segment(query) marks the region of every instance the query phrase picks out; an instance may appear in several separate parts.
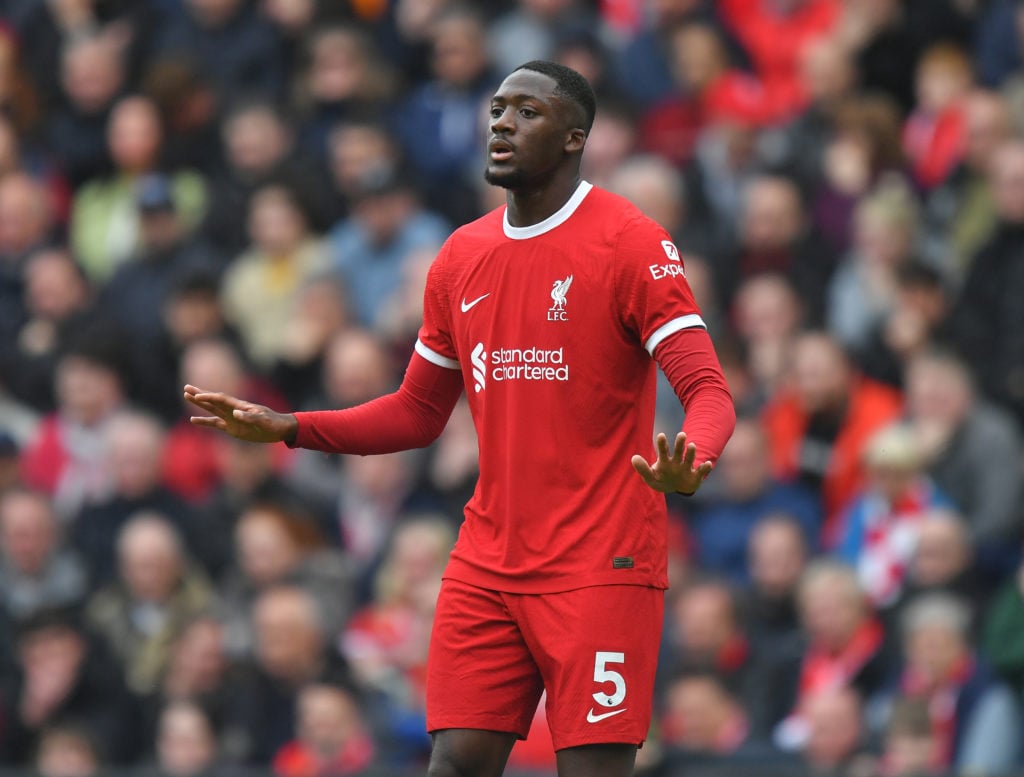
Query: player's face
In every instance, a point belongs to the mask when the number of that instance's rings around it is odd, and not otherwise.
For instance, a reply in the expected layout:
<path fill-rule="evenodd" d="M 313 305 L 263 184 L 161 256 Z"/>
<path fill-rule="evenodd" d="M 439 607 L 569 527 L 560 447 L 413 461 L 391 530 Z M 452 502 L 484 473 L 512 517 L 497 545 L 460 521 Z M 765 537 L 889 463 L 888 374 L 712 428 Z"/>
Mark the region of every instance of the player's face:
<path fill-rule="evenodd" d="M 513 190 L 535 187 L 543 184 L 570 156 L 582 149 L 586 134 L 578 125 L 577 113 L 572 103 L 556 94 L 556 82 L 547 75 L 527 70 L 519 70 L 507 77 L 497 90 L 491 101 L 485 178 L 489 183 Z"/>

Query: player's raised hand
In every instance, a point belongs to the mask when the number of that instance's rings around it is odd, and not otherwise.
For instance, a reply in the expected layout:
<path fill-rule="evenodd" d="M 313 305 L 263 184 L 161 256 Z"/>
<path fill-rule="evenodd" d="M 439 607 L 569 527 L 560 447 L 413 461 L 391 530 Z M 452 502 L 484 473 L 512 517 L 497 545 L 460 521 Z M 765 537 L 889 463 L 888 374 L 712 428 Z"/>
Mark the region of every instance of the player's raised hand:
<path fill-rule="evenodd" d="M 195 425 L 217 429 L 239 439 L 254 442 L 294 442 L 298 427 L 295 415 L 278 413 L 264 406 L 256 404 L 219 392 L 208 392 L 187 384 L 184 388 L 184 398 L 212 416 L 190 416 L 190 422 Z"/>
<path fill-rule="evenodd" d="M 676 437 L 673 449 L 670 453 L 667 437 L 664 433 L 658 433 L 656 440 L 657 456 L 653 463 L 649 463 L 642 455 L 632 456 L 632 465 L 646 484 L 655 490 L 666 493 L 681 493 L 692 496 L 697 491 L 712 469 L 712 463 L 708 460 L 698 466 L 694 466 L 696 455 L 696 444 L 687 445 L 685 433 L 680 432 Z"/>

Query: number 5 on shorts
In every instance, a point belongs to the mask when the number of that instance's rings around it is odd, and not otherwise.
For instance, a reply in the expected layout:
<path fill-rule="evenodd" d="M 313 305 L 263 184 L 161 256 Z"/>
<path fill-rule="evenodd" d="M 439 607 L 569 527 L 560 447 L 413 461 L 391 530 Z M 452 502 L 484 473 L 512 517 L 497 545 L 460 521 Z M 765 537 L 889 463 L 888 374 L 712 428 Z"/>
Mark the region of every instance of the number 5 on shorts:
<path fill-rule="evenodd" d="M 601 706 L 610 707 L 620 705 L 626 696 L 626 685 L 625 680 L 619 672 L 607 668 L 607 664 L 624 664 L 624 653 L 618 652 L 596 651 L 595 656 L 594 681 L 600 684 L 612 682 L 614 689 L 614 693 L 610 695 L 602 692 L 594 693 L 593 698 Z"/>

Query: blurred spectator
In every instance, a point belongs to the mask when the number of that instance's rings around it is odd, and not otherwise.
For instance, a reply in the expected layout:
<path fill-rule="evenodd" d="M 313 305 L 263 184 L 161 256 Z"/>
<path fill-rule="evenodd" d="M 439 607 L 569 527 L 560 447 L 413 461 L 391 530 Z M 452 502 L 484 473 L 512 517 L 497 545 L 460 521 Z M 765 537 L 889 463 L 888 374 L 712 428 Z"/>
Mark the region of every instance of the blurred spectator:
<path fill-rule="evenodd" d="M 1014 688 L 1019 699 L 1024 695 L 1024 563 L 1022 563 L 996 593 L 984 618 L 981 642 L 984 654 L 1007 682 Z"/>
<path fill-rule="evenodd" d="M 803 704 L 802 713 L 806 720 L 808 728 L 808 738 L 801 751 L 801 757 L 812 775 L 828 775 L 832 777 L 865 775 L 872 772 L 874 761 L 867 753 L 867 738 L 863 722 L 862 702 L 858 694 L 853 688 L 841 686 L 819 691 L 810 696 Z"/>
<path fill-rule="evenodd" d="M 375 747 L 357 694 L 350 688 L 337 684 L 318 683 L 305 686 L 298 695 L 297 706 L 296 738 L 283 746 L 273 758 L 273 771 L 279 777 L 343 777 L 347 775 L 363 774 L 375 758 Z"/>
<path fill-rule="evenodd" d="M 43 186 L 23 172 L 14 172 L 0 177 L 0 304 L 0 333 L 12 337 L 22 323 L 24 315 L 22 274 L 27 260 L 35 251 L 46 246 L 50 242 L 53 217 L 51 204 Z"/>
<path fill-rule="evenodd" d="M 901 396 L 892 389 L 857 375 L 855 368 L 836 341 L 824 333 L 808 332 L 797 338 L 792 351 L 792 384 L 781 389 L 767 404 L 762 418 L 769 441 L 772 463 L 778 476 L 797 480 L 820 493 L 825 517 L 822 538 L 826 546 L 834 544 L 839 530 L 838 515 L 864 481 L 862 456 L 865 444 L 876 431 L 897 418 L 901 410 Z"/>
<path fill-rule="evenodd" d="M 425 469 L 429 488 L 439 496 L 445 514 L 454 525 L 460 523 L 463 516 L 463 509 L 474 491 L 479 473 L 479 442 L 468 403 L 465 399 L 459 399 L 444 430 L 429 452 Z"/>
<path fill-rule="evenodd" d="M 854 216 L 853 241 L 850 252 L 844 256 L 831 279 L 828 289 L 827 320 L 829 331 L 847 348 L 856 349 L 864 345 L 875 327 L 894 310 L 900 269 L 911 261 L 916 250 L 919 225 L 918 205 L 913 192 L 899 177 L 882 179 L 875 188 L 861 199 Z"/>
<path fill-rule="evenodd" d="M 64 546 L 57 518 L 49 499 L 42 494 L 24 489 L 0 491 L 0 607 L 15 620 L 24 620 L 41 611 L 79 604 L 84 600 L 86 592 L 85 570 L 76 554 Z"/>
<path fill-rule="evenodd" d="M 575 28 L 585 28 L 594 22 L 587 17 L 588 11 L 586 4 L 575 0 L 518 0 L 511 9 L 489 24 L 488 38 L 490 57 L 496 72 L 508 73 L 526 61 L 554 59 L 556 44 L 560 37 Z"/>
<path fill-rule="evenodd" d="M 673 29 L 668 35 L 670 63 L 675 88 L 673 94 L 663 99 L 644 112 L 640 126 L 642 148 L 664 157 L 676 165 L 686 164 L 692 158 L 697 139 L 705 127 L 721 122 L 734 122 L 745 126 L 760 127 L 785 117 L 793 106 L 789 95 L 773 93 L 753 75 L 736 67 L 730 61 L 724 37 L 717 27 L 709 22 L 691 22 Z"/>
<path fill-rule="evenodd" d="M 799 750 L 806 746 L 810 732 L 809 722 L 804 712 L 807 701 L 819 693 L 850 687 L 867 700 L 882 689 L 892 669 L 885 651 L 883 625 L 875 615 L 867 597 L 860 587 L 854 570 L 838 561 L 819 559 L 809 565 L 800 583 L 798 596 L 800 615 L 806 639 L 803 648 L 793 654 L 799 663 L 798 681 L 787 689 L 786 678 L 781 678 L 776 701 L 785 709 L 788 702 L 789 715 L 775 728 L 774 740 L 782 749 Z"/>
<path fill-rule="evenodd" d="M 798 524 L 807 544 L 812 547 L 816 545 L 821 521 L 821 509 L 815 494 L 799 485 L 780 482 L 772 476 L 768 442 L 760 425 L 753 419 L 740 419 L 718 465 L 722 495 L 705 500 L 706 504 L 694 510 L 689 525 L 695 540 L 695 560 L 701 568 L 727 577 L 736 584 L 748 584 L 747 550 L 751 533 L 760 521 L 769 515 L 781 513 L 791 516 Z"/>
<path fill-rule="evenodd" d="M 13 687 L 0 698 L 4 726 L 0 731 L 0 752 L 5 763 L 26 766 L 51 727 L 68 725 L 84 732 L 94 745 L 100 761 L 112 764 L 129 763 L 139 752 L 134 705 L 123 683 L 120 667 L 103 644 L 90 638 L 71 610 L 48 610 L 39 612 L 18 628 L 16 649 L 17 669 Z"/>
<path fill-rule="evenodd" d="M 122 48 L 108 31 L 71 37 L 63 43 L 59 60 L 62 102 L 48 118 L 46 130 L 48 146 L 60 160 L 71 185 L 76 188 L 87 181 L 109 172 L 111 164 L 106 141 L 108 120 L 112 106 L 125 87 L 128 76 Z M 53 65 L 51 61 L 38 72 L 46 72 Z"/>
<path fill-rule="evenodd" d="M 636 118 L 628 106 L 611 102 L 602 105 L 589 134 L 582 162 L 581 173 L 582 178 L 599 186 L 607 186 L 612 177 L 623 163 L 637 150 L 637 135 Z M 505 205 L 504 191 L 499 187 L 487 185 L 490 191 L 497 194 L 496 200 L 482 209 L 486 211 Z"/>
<path fill-rule="evenodd" d="M 742 282 L 736 290 L 731 311 L 732 324 L 744 347 L 746 365 L 754 382 L 755 401 L 760 405 L 782 388 L 789 378 L 788 362 L 790 353 L 804 317 L 803 304 L 789 277 L 782 273 L 768 272 L 755 275 Z"/>
<path fill-rule="evenodd" d="M 797 605 L 798 586 L 811 556 L 806 537 L 800 524 L 784 512 L 765 515 L 753 528 L 748 545 L 748 559 L 750 586 L 742 602 L 750 641 L 766 654 L 777 655 L 801 637 Z"/>
<path fill-rule="evenodd" d="M 471 219 L 474 185 L 479 178 L 484 106 L 495 84 L 488 60 L 486 30 L 483 19 L 476 10 L 466 6 L 445 11 L 431 27 L 431 80 L 413 90 L 400 105 L 394 118 L 395 129 L 407 154 L 425 185 L 425 198 L 436 205 L 443 214 L 454 223 L 463 223 Z"/>
<path fill-rule="evenodd" d="M 931 349 L 912 358 L 906 370 L 906 392 L 908 421 L 924 453 L 929 473 L 936 483 L 952 500 L 964 517 L 973 541 L 992 550 L 1020 537 L 1024 513 L 1021 508 L 1024 486 L 1021 475 L 1024 464 L 1024 442 L 1014 419 L 976 394 L 971 374 L 964 363 L 950 353 Z"/>
<path fill-rule="evenodd" d="M 30 54 L 21 50 L 15 31 L 5 26 L 0 29 L 0 107 L 5 118 L 5 125 L 10 129 L 10 138 L 16 142 L 18 135 L 28 137 L 38 132 L 42 111 L 42 96 L 37 89 L 38 71 L 30 75 L 23 62 Z"/>
<path fill-rule="evenodd" d="M 648 4 L 650 11 L 643 19 L 643 25 L 628 42 L 622 51 L 616 64 L 616 70 L 618 85 L 630 99 L 642 107 L 648 107 L 671 94 L 675 87 L 672 79 L 669 35 L 677 27 L 687 22 L 715 20 L 716 14 L 712 4 L 699 0 L 659 0 Z"/>
<path fill-rule="evenodd" d="M 770 768 L 773 762 L 777 765 L 782 759 L 769 745 L 757 739 L 752 731 L 746 708 L 720 677 L 710 672 L 691 672 L 683 674 L 671 682 L 666 692 L 661 718 L 661 737 L 666 749 L 666 759 L 671 768 L 689 774 L 719 774 L 725 771 Z"/>
<path fill-rule="evenodd" d="M 825 289 L 838 259 L 812 228 L 804 202 L 795 182 L 785 176 L 764 174 L 753 178 L 744 186 L 742 211 L 739 222 L 738 249 L 715 268 L 719 270 L 718 285 L 724 301 L 728 304 L 741 283 L 757 274 L 771 272 L 787 275 L 804 303 L 805 314 L 810 322 L 820 322 Z"/>
<path fill-rule="evenodd" d="M 849 248 L 853 215 L 861 198 L 868 194 L 883 177 L 906 176 L 905 162 L 900 142 L 901 116 L 896 105 L 884 96 L 868 93 L 859 93 L 842 100 L 835 109 L 833 131 L 820 153 L 821 164 L 811 185 L 813 194 L 810 210 L 817 229 L 831 244 L 841 250 Z"/>
<path fill-rule="evenodd" d="M 273 27 L 252 5 L 241 0 L 188 0 L 174 6 L 165 25 L 156 35 L 155 49 L 158 54 L 186 57 L 200 64 L 201 70 L 215 86 L 220 96 L 255 93 L 278 96 L 283 88 L 284 61 L 280 39 Z"/>
<path fill-rule="evenodd" d="M 903 610 L 922 595 L 939 592 L 955 595 L 972 602 L 971 634 L 980 632 L 981 615 L 987 610 L 988 594 L 982 589 L 976 569 L 974 548 L 967 526 L 959 514 L 951 510 L 938 509 L 929 511 L 920 526 L 912 557 L 907 567 L 904 587 L 900 598 L 885 616 L 888 622 L 897 627 Z"/>
<path fill-rule="evenodd" d="M 428 248 L 438 249 L 452 231 L 445 221 L 422 205 L 410 181 L 394 168 L 384 167 L 369 171 L 353 193 L 352 214 L 333 228 L 327 238 L 333 267 L 339 274 L 348 293 L 353 312 L 358 323 L 366 327 L 376 327 L 386 302 L 397 289 L 405 263 L 415 251 Z"/>
<path fill-rule="evenodd" d="M 203 229 L 204 234 L 222 256 L 233 258 L 245 249 L 252 238 L 247 216 L 250 210 L 250 198 L 256 190 L 269 185 L 283 186 L 302 198 L 302 207 L 307 210 L 307 217 L 319 229 L 323 226 L 320 222 L 326 196 L 321 173 L 302 152 L 297 144 L 291 120 L 271 98 L 240 96 L 231 92 L 232 101 L 220 125 L 226 165 L 211 172 L 209 183 L 209 206 Z"/>
<path fill-rule="evenodd" d="M 912 430 L 903 423 L 882 428 L 868 440 L 863 453 L 867 481 L 853 496 L 841 516 L 840 537 L 835 549 L 836 555 L 856 569 L 862 587 L 876 607 L 891 605 L 900 595 L 909 563 L 914 551 L 922 525 L 931 510 L 952 507 L 949 499 L 926 474 L 924 458 Z"/>
<path fill-rule="evenodd" d="M 978 89 L 963 99 L 964 129 L 965 136 L 963 158 L 944 180 L 930 192 L 926 200 L 926 214 L 930 244 L 928 252 L 954 281 L 960 281 L 969 269 L 970 262 L 995 228 L 997 219 L 990 174 L 994 153 L 1013 136 L 1013 127 L 1008 105 L 1004 98 L 997 93 Z"/>
<path fill-rule="evenodd" d="M 237 684 L 230 698 L 226 737 L 238 747 L 237 755 L 243 762 L 254 765 L 270 763 L 273 757 L 295 734 L 297 715 L 297 700 L 302 689 L 311 682 L 346 682 L 348 673 L 344 663 L 328 644 L 328 636 L 323 629 L 317 604 L 311 594 L 298 587 L 285 585 L 273 587 L 261 593 L 252 609 L 255 631 L 255 660 Z"/>
<path fill-rule="evenodd" d="M 317 160 L 327 159 L 328 137 L 339 123 L 381 113 L 384 105 L 394 98 L 395 76 L 389 64 L 379 56 L 369 35 L 355 26 L 327 26 L 314 30 L 305 43 L 307 62 L 298 91 L 303 142 L 313 149 Z"/>
<path fill-rule="evenodd" d="M 806 49 L 818 41 L 826 38 L 837 28 L 842 6 L 837 0 L 786 0 L 780 3 L 769 0 L 723 0 L 717 7 L 726 26 L 730 29 L 747 51 L 755 72 L 764 85 L 765 89 L 791 110 L 805 106 L 807 98 L 799 78 L 800 59 Z"/>
<path fill-rule="evenodd" d="M 638 154 L 623 160 L 607 183 L 611 190 L 627 198 L 645 214 L 664 227 L 686 259 L 688 271 L 696 258 L 714 263 L 724 237 L 715 233 L 713 225 L 706 223 L 699 212 L 695 213 L 683 175 L 668 165 L 658 156 L 650 154 Z M 713 298 L 699 301 L 705 321 L 714 313 L 717 300 Z"/>
<path fill-rule="evenodd" d="M 268 185 L 255 190 L 251 198 L 248 220 L 251 245 L 227 270 L 222 291 L 223 303 L 228 320 L 238 328 L 248 356 L 264 369 L 285 355 L 287 344 L 284 338 L 287 322 L 296 307 L 299 291 L 304 283 L 326 269 L 328 262 L 324 246 L 310 230 L 309 220 L 296 193 L 284 186 Z"/>
<path fill-rule="evenodd" d="M 379 695 L 387 727 L 388 747 L 397 757 L 423 756 L 430 745 L 424 734 L 426 659 L 435 605 L 448 555 L 454 542 L 454 533 L 446 521 L 424 516 L 410 519 L 396 527 L 387 551 L 376 573 L 373 600 L 353 616 L 340 637 L 341 651 L 351 665 L 355 678 Z"/>
<path fill-rule="evenodd" d="M 917 64 L 915 76 L 917 104 L 905 123 L 903 138 L 905 151 L 918 184 L 927 190 L 933 188 L 943 181 L 961 160 L 966 143 L 966 122 L 964 103 L 973 82 L 970 63 L 964 51 L 958 46 L 946 43 L 936 45 L 926 50 Z"/>
<path fill-rule="evenodd" d="M 326 633 L 338 632 L 351 615 L 353 609 L 351 575 L 344 557 L 337 550 L 327 547 L 319 529 L 309 516 L 300 514 L 281 503 L 266 501 L 249 504 L 241 513 L 236 523 L 234 556 L 237 567 L 221 587 L 226 619 L 228 648 L 235 656 L 250 654 L 252 649 L 252 607 L 261 592 L 285 583 L 301 587 L 314 597 L 318 606 L 319 618 Z"/>
<path fill-rule="evenodd" d="M 53 496 L 60 514 L 68 519 L 85 506 L 99 501 L 109 493 L 112 477 L 105 467 L 106 430 L 111 420 L 124 403 L 123 355 L 118 344 L 106 332 L 78 331 L 74 342 L 59 358 L 56 369 L 57 410 L 42 421 L 33 438 L 22 452 L 22 470 L 25 483 Z"/>
<path fill-rule="evenodd" d="M 87 733 L 77 727 L 57 725 L 46 729 L 40 736 L 34 759 L 35 772 L 42 777 L 92 777 L 99 773 L 102 762 L 95 744 Z"/>
<path fill-rule="evenodd" d="M 87 618 L 122 662 L 126 684 L 137 694 L 151 693 L 156 689 L 167 667 L 173 642 L 192 619 L 208 611 L 214 605 L 214 594 L 206 578 L 190 564 L 181 539 L 170 522 L 156 513 L 142 513 L 132 518 L 118 533 L 117 548 L 118 580 L 95 594 L 87 605 Z"/>
<path fill-rule="evenodd" d="M 1024 421 L 1024 378 L 1021 373 L 1024 351 L 1015 333 L 1021 330 L 1021 307 L 1014 302 L 1024 294 L 1024 279 L 1021 263 L 1016 260 L 1024 248 L 1024 141 L 1014 140 L 1000 146 L 993 156 L 990 171 L 998 223 L 991 236 L 972 259 L 954 315 L 954 329 L 957 345 L 969 363 L 982 391 L 991 398 L 1007 406 L 1020 421 Z"/>
<path fill-rule="evenodd" d="M 824 152 L 837 128 L 838 119 L 842 108 L 854 97 L 859 73 L 864 72 L 856 67 L 852 52 L 833 37 L 816 41 L 805 48 L 800 57 L 800 80 L 809 102 L 807 108 L 791 119 L 769 128 L 763 134 L 759 150 L 766 163 L 789 174 L 807 191 L 816 185 L 824 165 Z M 847 2 L 844 11 L 857 4 Z"/>
<path fill-rule="evenodd" d="M 201 706 L 192 702 L 178 700 L 165 707 L 160 716 L 156 741 L 156 774 L 160 777 L 199 777 L 215 774 L 217 765 L 217 742 L 213 723 Z"/>
<path fill-rule="evenodd" d="M 897 698 L 918 699 L 927 704 L 928 714 L 941 757 L 940 768 L 982 774 L 1000 774 L 1012 769 L 1019 758 L 1020 740 L 1017 735 L 1021 721 L 1019 703 L 1010 690 L 997 679 L 985 660 L 974 651 L 969 640 L 970 608 L 966 602 L 946 594 L 937 593 L 922 597 L 908 607 L 902 616 L 903 642 L 906 665 L 901 674 Z"/>
<path fill-rule="evenodd" d="M 153 184 L 146 176 L 158 172 L 163 135 L 158 108 L 150 99 L 140 96 L 129 96 L 117 101 L 110 114 L 106 138 L 114 169 L 110 176 L 91 180 L 78 189 L 74 198 L 70 228 L 70 244 L 89 276 L 100 284 L 106 282 L 117 268 L 130 258 L 140 247 L 141 213 L 147 205 L 144 198 L 155 195 L 169 201 L 186 230 L 197 225 L 204 212 L 206 196 L 204 180 L 196 172 L 178 171 L 169 174 L 163 183 L 170 191 L 157 193 L 144 192 L 139 188 Z"/>
<path fill-rule="evenodd" d="M 398 170 L 402 164 L 403 154 L 396 137 L 381 122 L 371 119 L 352 117 L 338 123 L 332 127 L 326 138 L 326 160 L 329 176 L 329 183 L 336 200 L 331 214 L 338 217 L 335 227 L 351 214 L 352 207 L 362 191 L 366 182 L 375 180 L 389 171 Z"/>
<path fill-rule="evenodd" d="M 131 254 L 115 269 L 104 284 L 101 305 L 110 310 L 117 321 L 144 348 L 156 343 L 163 331 L 162 313 L 168 295 L 175 281 L 185 274 L 202 270 L 219 271 L 220 260 L 209 248 L 191 235 L 197 218 L 196 205 L 183 202 L 189 195 L 178 195 L 182 178 L 150 173 L 132 180 L 129 195 L 138 214 L 137 240 Z M 193 196 L 203 192 L 201 181 L 188 178 L 198 186 L 191 192 Z"/>
<path fill-rule="evenodd" d="M 916 261 L 909 261 L 896 271 L 896 289 L 889 313 L 875 324 L 862 347 L 857 350 L 857 360 L 866 376 L 896 387 L 904 387 L 906 366 L 916 357 L 939 344 L 949 344 L 952 340 L 952 323 L 949 318 L 952 307 L 951 294 L 939 271 L 933 267 Z"/>
<path fill-rule="evenodd" d="M 184 743 L 193 755 L 205 750 L 206 727 L 215 726 L 213 750 L 217 757 L 229 761 L 236 760 L 238 743 L 220 729 L 230 706 L 231 695 L 239 676 L 239 667 L 225 654 L 223 629 L 219 621 L 208 615 L 201 615 L 187 624 L 172 645 L 166 670 L 156 691 L 143 698 L 143 710 L 147 742 L 156 742 L 158 760 L 164 757 L 160 753 L 162 732 L 167 711 L 180 705 L 199 707 L 204 720 L 175 721 L 175 730 L 188 735 Z"/>
<path fill-rule="evenodd" d="M 203 76 L 200 63 L 184 56 L 163 56 L 149 64 L 142 79 L 141 90 L 156 106 L 166 132 L 161 158 L 167 170 L 194 169 L 206 172 L 223 167 L 224 161 L 217 115 L 222 103 L 213 84 Z"/>
<path fill-rule="evenodd" d="M 93 292 L 78 265 L 64 248 L 41 248 L 30 255 L 23 268 L 25 318 L 20 328 L 1 349 L 5 352 L 1 357 L 3 371 L 8 377 L 7 384 L 13 395 L 40 412 L 52 412 L 54 408 L 54 388 L 56 365 L 61 354 L 73 341 L 77 332 L 87 322 L 108 315 L 96 310 Z"/>
<path fill-rule="evenodd" d="M 986 6 L 978 27 L 978 33 L 974 52 L 980 78 L 986 86 L 995 88 L 1001 86 L 1007 78 L 1019 68 L 1022 62 L 1021 51 L 1020 10 L 1015 0 L 997 0 Z"/>
<path fill-rule="evenodd" d="M 173 523 L 196 554 L 205 559 L 203 537 L 194 524 L 183 501 L 165 486 L 161 476 L 166 434 L 156 419 L 149 415 L 125 410 L 111 419 L 105 432 L 105 445 L 99 463 L 110 480 L 108 493 L 86 506 L 74 516 L 70 528 L 72 540 L 86 564 L 94 587 L 108 583 L 116 576 L 116 539 L 125 525 L 139 512 L 156 512 Z"/>
<path fill-rule="evenodd" d="M 673 597 L 668 604 L 665 641 L 660 659 L 659 672 L 662 676 L 696 670 L 715 673 L 744 707 L 751 729 L 759 735 L 768 731 L 774 722 L 770 695 L 777 680 L 770 675 L 775 668 L 771 656 L 763 655 L 761 645 L 752 644 L 745 633 L 737 598 L 727 584 L 711 579 L 693 582 Z"/>

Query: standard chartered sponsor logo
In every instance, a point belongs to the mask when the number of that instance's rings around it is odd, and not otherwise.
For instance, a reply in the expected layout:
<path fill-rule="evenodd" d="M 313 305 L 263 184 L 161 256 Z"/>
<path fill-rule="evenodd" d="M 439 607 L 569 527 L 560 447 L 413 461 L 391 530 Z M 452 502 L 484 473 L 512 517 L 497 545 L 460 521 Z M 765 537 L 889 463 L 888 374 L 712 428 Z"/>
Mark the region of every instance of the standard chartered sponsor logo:
<path fill-rule="evenodd" d="M 535 347 L 521 348 L 498 348 L 488 352 L 482 342 L 476 345 L 471 353 L 471 361 L 473 368 L 474 386 L 476 393 L 484 389 L 488 378 L 495 382 L 505 382 L 521 380 L 534 380 L 564 382 L 569 381 L 569 366 L 565 361 L 564 348 L 544 349 Z M 489 372 L 486 362 L 490 361 Z"/>
<path fill-rule="evenodd" d="M 471 353 L 472 374 L 475 382 L 474 387 L 476 392 L 480 392 L 486 385 L 486 365 L 484 361 L 487 356 L 483 342 L 476 345 Z"/>

